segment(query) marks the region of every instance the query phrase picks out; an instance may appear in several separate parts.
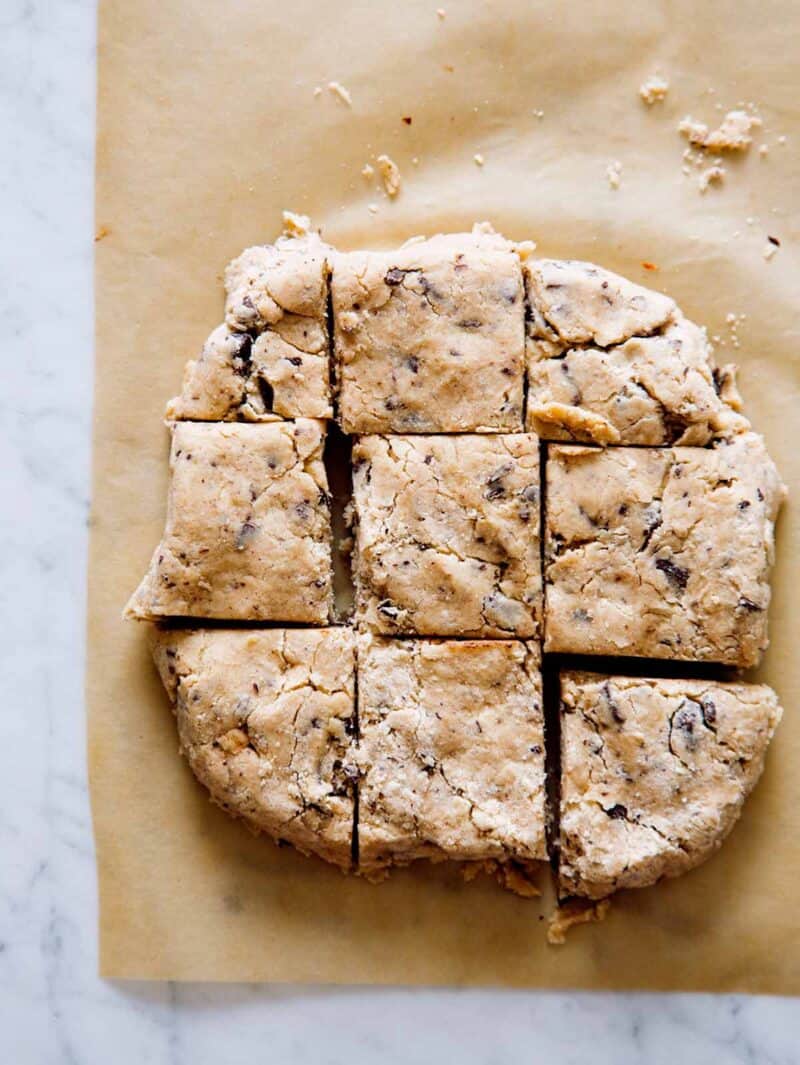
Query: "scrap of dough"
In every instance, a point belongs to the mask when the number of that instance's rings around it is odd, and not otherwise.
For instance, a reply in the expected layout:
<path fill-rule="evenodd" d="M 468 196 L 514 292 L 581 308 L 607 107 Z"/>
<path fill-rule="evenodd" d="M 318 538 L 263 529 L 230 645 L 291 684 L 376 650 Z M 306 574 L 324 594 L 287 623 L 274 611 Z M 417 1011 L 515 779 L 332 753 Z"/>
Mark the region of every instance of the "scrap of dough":
<path fill-rule="evenodd" d="M 622 163 L 618 160 L 613 160 L 606 168 L 606 174 L 609 185 L 612 190 L 618 189 L 621 183 L 622 169 Z"/>
<path fill-rule="evenodd" d="M 518 431 L 522 426 L 524 338 L 524 305 L 520 264 L 512 245 L 501 236 L 477 226 L 471 234 L 441 235 L 388 252 L 355 252 L 335 255 L 333 270 L 332 297 L 341 425 L 346 433 Z"/>
<path fill-rule="evenodd" d="M 639 86 L 639 94 L 644 103 L 650 106 L 665 99 L 670 87 L 669 82 L 663 77 L 659 75 L 652 75 Z"/>
<path fill-rule="evenodd" d="M 154 659 L 176 714 L 181 749 L 197 778 L 209 789 L 212 800 L 257 831 L 264 831 L 277 842 L 289 842 L 304 854 L 315 854 L 347 870 L 351 864 L 351 843 L 354 808 L 354 636 L 349 629 L 156 629 L 151 640 Z"/>
<path fill-rule="evenodd" d="M 578 672 L 561 675 L 561 748 L 560 889 L 565 894 L 601 898 L 619 889 L 648 886 L 662 878 L 680 875 L 712 856 L 739 818 L 744 802 L 762 773 L 766 749 L 783 713 L 773 690 L 763 685 L 692 680 L 620 677 Z"/>
<path fill-rule="evenodd" d="M 610 900 L 604 899 L 591 903 L 581 899 L 571 899 L 559 904 L 553 911 L 548 922 L 547 936 L 548 942 L 552 945 L 565 945 L 566 937 L 571 928 L 583 924 L 604 921 L 610 909 Z"/>
<path fill-rule="evenodd" d="M 145 576 L 126 607 L 126 616 L 142 619 L 178 616 L 326 624 L 332 608 L 331 530 L 327 478 L 321 458 L 326 426 L 318 421 L 299 420 L 259 425 L 179 422 L 173 429 L 170 469 L 172 474 L 164 534 Z"/>
<path fill-rule="evenodd" d="M 401 176 L 399 168 L 395 162 L 386 154 L 382 154 L 378 156 L 376 161 L 383 185 L 388 197 L 393 198 L 399 193 L 401 185 Z"/>
<path fill-rule="evenodd" d="M 719 165 L 714 165 L 703 170 L 698 177 L 698 187 L 701 193 L 705 193 L 711 185 L 721 185 L 725 179 L 726 173 L 725 168 Z"/>
<path fill-rule="evenodd" d="M 396 640 L 364 635 L 358 638 L 359 800 L 359 871 L 371 878 L 380 878 L 391 865 L 406 864 L 418 858 L 449 858 L 464 861 L 539 861 L 545 859 L 545 818 L 544 731 L 539 645 L 517 641 L 470 641 Z"/>
<path fill-rule="evenodd" d="M 715 662 L 746 668 L 757 664 L 767 644 L 767 614 L 770 598 L 769 576 L 774 554 L 774 522 L 786 492 L 760 436 L 745 432 L 712 448 L 586 448 L 552 445 L 548 453 L 545 548 L 545 651 L 617 655 Z"/>
<path fill-rule="evenodd" d="M 752 142 L 751 130 L 761 125 L 761 119 L 741 110 L 734 110 L 727 113 L 717 129 L 710 131 L 707 124 L 695 120 L 690 116 L 684 116 L 677 129 L 694 145 L 712 152 L 741 151 L 748 150 Z"/>
<path fill-rule="evenodd" d="M 358 439 L 353 450 L 353 490 L 356 550 L 353 562 L 357 603 L 357 618 L 361 627 L 377 633 L 498 637 L 538 635 L 541 613 L 539 441 L 533 434 L 463 434 L 448 436 L 365 436 Z"/>
<path fill-rule="evenodd" d="M 332 81 L 328 83 L 328 90 L 348 107 L 352 107 L 352 97 L 348 89 L 347 89 L 340 83 L 336 81 Z"/>
<path fill-rule="evenodd" d="M 284 236 L 298 238 L 306 238 L 310 236 L 312 232 L 311 220 L 308 216 L 293 212 L 289 210 L 282 211 L 283 229 Z"/>

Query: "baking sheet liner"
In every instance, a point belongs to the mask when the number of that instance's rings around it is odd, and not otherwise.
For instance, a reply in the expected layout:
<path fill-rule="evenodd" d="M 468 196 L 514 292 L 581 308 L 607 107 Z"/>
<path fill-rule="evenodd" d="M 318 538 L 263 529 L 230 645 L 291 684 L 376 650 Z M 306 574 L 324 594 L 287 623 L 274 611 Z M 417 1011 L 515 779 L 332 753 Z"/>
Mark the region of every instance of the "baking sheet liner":
<path fill-rule="evenodd" d="M 342 3 L 182 0 L 101 0 L 97 180 L 97 303 L 94 469 L 89 608 L 89 753 L 100 894 L 100 969 L 106 977 L 719 990 L 800 993 L 800 654 L 800 619 L 793 601 L 800 582 L 798 406 L 800 387 L 798 212 L 800 169 L 796 58 L 800 51 L 800 10 L 791 3 L 449 3 L 443 20 L 432 3 Z M 486 877 L 468 885 L 448 866 L 414 868 L 374 887 L 251 835 L 210 803 L 179 757 L 172 715 L 148 657 L 144 629 L 120 617 L 161 533 L 166 500 L 168 439 L 161 420 L 165 400 L 178 389 L 183 365 L 221 318 L 223 265 L 242 248 L 275 237 L 283 208 L 306 212 L 339 247 L 391 246 L 410 235 L 463 228 L 485 218 L 512 238 L 535 238 L 542 254 L 591 259 L 673 294 L 688 315 L 729 341 L 717 357 L 739 361 L 746 406 L 795 495 L 780 518 L 769 653 L 757 677 L 777 687 L 786 710 L 763 779 L 719 855 L 684 878 L 617 898 L 605 923 L 576 929 L 561 949 L 546 945 L 544 929 L 552 898 L 531 902 L 503 892 Z M 770 152 L 727 161 L 724 185 L 699 194 L 696 173 L 684 175 L 677 123 L 686 112 L 711 122 L 741 101 L 757 104 Z M 359 171 L 385 151 L 400 165 L 404 187 L 392 203 Z M 636 94 L 641 81 L 658 68 L 672 83 L 667 101 L 647 109 Z M 729 313 L 742 314 L 738 350 L 731 350 Z M 334 79 L 350 90 L 352 108 L 326 89 Z M 622 163 L 620 188 L 611 189 L 605 168 Z M 781 241 L 773 260 L 763 258 L 770 234 Z"/>

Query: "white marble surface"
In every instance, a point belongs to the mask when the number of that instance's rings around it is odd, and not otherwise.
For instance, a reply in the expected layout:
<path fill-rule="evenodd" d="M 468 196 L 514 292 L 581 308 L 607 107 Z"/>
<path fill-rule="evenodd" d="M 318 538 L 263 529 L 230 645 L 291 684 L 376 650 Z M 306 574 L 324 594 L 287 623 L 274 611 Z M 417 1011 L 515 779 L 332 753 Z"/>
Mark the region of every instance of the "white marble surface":
<path fill-rule="evenodd" d="M 84 758 L 83 661 L 91 383 L 92 178 L 95 0 L 0 0 L 0 326 L 3 338 L 0 430 L 2 494 L 0 603 L 3 622 L 0 667 L 4 695 L 0 723 L 0 1062 L 10 1065 L 87 1065 L 112 1061 L 117 1065 L 197 1065 L 244 1060 L 279 1062 L 464 1062 L 655 1063 L 794 1063 L 800 1061 L 800 1007 L 797 1001 L 740 997 L 554 994 L 106 983 L 96 977 L 95 882 Z"/>

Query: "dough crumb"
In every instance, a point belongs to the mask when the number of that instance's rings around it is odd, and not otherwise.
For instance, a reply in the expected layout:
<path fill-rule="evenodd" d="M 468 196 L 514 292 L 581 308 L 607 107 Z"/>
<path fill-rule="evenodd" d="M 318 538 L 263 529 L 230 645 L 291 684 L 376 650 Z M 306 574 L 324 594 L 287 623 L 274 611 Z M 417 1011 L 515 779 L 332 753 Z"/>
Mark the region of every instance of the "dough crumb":
<path fill-rule="evenodd" d="M 639 86 L 639 94 L 641 98 L 647 106 L 652 106 L 653 104 L 664 100 L 669 90 L 670 86 L 668 81 L 660 75 L 654 74 L 649 77 Z"/>
<path fill-rule="evenodd" d="M 472 882 L 482 873 L 492 876 L 502 888 L 524 898 L 535 898 L 541 896 L 541 891 L 535 881 L 535 874 L 533 870 L 519 863 L 513 862 L 501 862 L 491 859 L 484 861 L 470 861 L 462 863 L 460 871 L 465 882 Z"/>
<path fill-rule="evenodd" d="M 283 233 L 288 236 L 295 237 L 303 237 L 308 236 L 311 231 L 311 222 L 308 216 L 296 213 L 285 209 L 282 213 L 283 229 Z"/>
<path fill-rule="evenodd" d="M 344 103 L 347 107 L 352 107 L 352 97 L 350 93 L 343 85 L 336 81 L 329 82 L 327 87 L 330 92 Z"/>
<path fill-rule="evenodd" d="M 401 176 L 399 168 L 395 162 L 386 154 L 378 155 L 377 164 L 386 193 L 389 197 L 394 198 L 400 190 L 401 182 Z"/>
<path fill-rule="evenodd" d="M 437 8 L 436 13 L 440 20 L 444 20 L 446 16 L 446 10 L 443 8 Z"/>
<path fill-rule="evenodd" d="M 780 135 L 777 139 L 777 143 L 780 145 L 785 145 L 787 141 L 787 137 L 784 135 Z"/>
<path fill-rule="evenodd" d="M 373 166 L 368 163 L 363 166 L 361 171 L 361 175 L 366 179 L 371 179 L 374 175 L 375 171 Z"/>
<path fill-rule="evenodd" d="M 734 110 L 727 113 L 716 130 L 710 131 L 708 125 L 698 121 L 687 115 L 679 122 L 678 131 L 686 137 L 692 145 L 714 152 L 733 151 L 747 151 L 752 143 L 751 130 L 761 126 L 761 119 L 742 110 Z"/>
<path fill-rule="evenodd" d="M 709 134 L 708 126 L 704 123 L 694 120 L 691 116 L 687 115 L 680 122 L 678 126 L 679 132 L 687 138 L 691 144 L 703 147 L 705 146 L 705 141 Z M 684 156 L 686 159 L 686 152 Z"/>
<path fill-rule="evenodd" d="M 760 157 L 764 158 L 768 155 L 769 151 L 769 144 L 764 143 L 759 146 L 758 150 Z"/>
<path fill-rule="evenodd" d="M 484 166 L 485 162 L 484 156 L 480 153 L 476 153 L 473 157 L 475 164 L 480 167 Z"/>
<path fill-rule="evenodd" d="M 726 323 L 729 329 L 731 346 L 736 349 L 740 348 L 740 339 L 738 333 L 739 326 L 747 319 L 745 314 L 737 314 L 733 312 L 729 312 L 726 316 Z"/>
<path fill-rule="evenodd" d="M 373 214 L 378 214 L 378 206 L 374 203 L 370 203 L 368 206 L 368 211 Z"/>
<path fill-rule="evenodd" d="M 544 116 L 544 111 L 540 109 L 538 110 L 534 110 L 533 113 L 536 118 L 541 120 Z"/>
<path fill-rule="evenodd" d="M 779 245 L 770 241 L 769 241 L 765 247 L 763 252 L 763 256 L 766 261 L 770 261 L 777 253 Z"/>
<path fill-rule="evenodd" d="M 529 870 L 515 863 L 498 863 L 494 875 L 499 885 L 505 889 L 523 898 L 535 898 L 541 896 L 541 891 L 533 879 Z"/>
<path fill-rule="evenodd" d="M 610 899 L 604 899 L 591 903 L 581 899 L 572 899 L 556 908 L 551 915 L 548 925 L 547 936 L 548 942 L 552 945 L 563 945 L 566 941 L 566 933 L 574 926 L 586 923 L 603 921 L 607 917 L 610 907 Z"/>
<path fill-rule="evenodd" d="M 724 180 L 726 172 L 722 166 L 718 165 L 714 165 L 701 172 L 698 181 L 698 187 L 701 193 L 705 193 L 711 185 L 721 185 Z"/>
<path fill-rule="evenodd" d="M 606 175 L 610 188 L 615 190 L 619 188 L 621 183 L 622 165 L 619 160 L 614 160 L 606 167 Z"/>

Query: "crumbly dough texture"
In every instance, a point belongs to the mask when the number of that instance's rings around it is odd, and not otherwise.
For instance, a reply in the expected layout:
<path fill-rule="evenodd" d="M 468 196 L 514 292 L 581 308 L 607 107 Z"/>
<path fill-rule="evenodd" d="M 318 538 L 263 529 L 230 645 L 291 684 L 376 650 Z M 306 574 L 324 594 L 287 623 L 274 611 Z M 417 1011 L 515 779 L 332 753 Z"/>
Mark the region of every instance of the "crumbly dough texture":
<path fill-rule="evenodd" d="M 359 870 L 376 878 L 389 866 L 427 857 L 475 861 L 491 859 L 533 861 L 545 858 L 544 746 L 539 645 L 517 641 L 470 641 L 394 640 L 362 634 L 358 642 L 359 790 Z"/>
<path fill-rule="evenodd" d="M 521 268 L 512 246 L 501 236 L 478 226 L 471 234 L 446 235 L 408 243 L 394 252 L 358 252 L 336 255 L 333 266 L 332 300 L 339 383 L 339 409 L 342 428 L 348 433 L 511 431 L 522 430 L 524 354 L 524 307 Z"/>
<path fill-rule="evenodd" d="M 172 476 L 165 531 L 144 579 L 128 604 L 127 615 L 140 618 L 175 616 L 281 621 L 326 624 L 332 610 L 332 570 L 330 514 L 327 480 L 322 460 L 325 425 L 321 422 L 303 419 L 262 425 L 178 423 L 174 427 L 170 463 Z"/>
<path fill-rule="evenodd" d="M 253 828 L 348 870 L 351 864 L 355 768 L 353 758 L 355 726 L 354 677 L 354 636 L 347 628 L 309 630 L 154 629 L 152 640 L 153 656 L 176 713 L 181 749 L 196 776 L 209 790 L 212 800 Z"/>
<path fill-rule="evenodd" d="M 539 442 L 532 434 L 475 435 L 441 436 L 369 436 L 360 438 L 353 449 L 353 492 L 356 524 L 354 569 L 357 591 L 357 618 L 362 627 L 378 633 L 499 637 L 537 635 L 541 617 Z"/>
<path fill-rule="evenodd" d="M 225 277 L 227 295 L 225 322 L 211 333 L 198 359 L 189 361 L 185 369 L 182 393 L 167 404 L 166 420 L 231 421 L 261 422 L 300 417 L 331 418 L 330 357 L 326 312 L 330 249 L 314 233 L 300 237 L 279 239 L 275 244 L 248 248 L 227 267 Z"/>
<path fill-rule="evenodd" d="M 577 672 L 561 675 L 561 748 L 560 889 L 564 894 L 600 898 L 618 889 L 647 886 L 666 876 L 677 876 L 705 860 L 719 847 L 741 814 L 742 805 L 763 772 L 765 751 L 782 715 L 775 693 L 764 685 L 687 680 L 619 677 Z"/>
<path fill-rule="evenodd" d="M 774 524 L 785 490 L 759 436 L 748 432 L 714 448 L 605 449 L 552 445 L 548 456 L 545 553 L 546 651 L 711 661 L 746 668 L 756 664 L 767 645 L 767 610 L 770 598 L 769 574 L 774 554 Z"/>
<path fill-rule="evenodd" d="M 735 385 L 735 367 L 716 367 L 705 332 L 682 316 L 672 300 L 589 263 L 551 260 L 527 260 L 523 267 L 530 310 L 525 334 L 528 381 L 527 426 L 546 439 L 606 444 L 661 445 L 665 444 L 702 445 L 748 428 Z"/>

